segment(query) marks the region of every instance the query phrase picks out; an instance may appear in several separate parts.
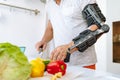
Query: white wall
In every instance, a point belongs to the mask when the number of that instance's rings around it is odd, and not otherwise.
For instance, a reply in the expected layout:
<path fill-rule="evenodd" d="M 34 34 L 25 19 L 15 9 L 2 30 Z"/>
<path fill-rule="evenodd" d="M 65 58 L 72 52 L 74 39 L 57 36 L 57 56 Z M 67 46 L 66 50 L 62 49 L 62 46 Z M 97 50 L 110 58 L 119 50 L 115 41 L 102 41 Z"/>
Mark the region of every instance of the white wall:
<path fill-rule="evenodd" d="M 107 15 L 108 21 L 107 21 L 111 29 L 110 28 L 110 32 L 107 37 L 107 40 L 109 44 L 107 44 L 107 71 L 119 74 L 120 76 L 120 68 L 119 70 L 120 66 L 120 63 L 113 63 L 112 59 L 113 61 L 113 56 L 112 49 L 113 51 L 112 46 L 112 22 L 116 21 L 120 21 L 120 0 L 107 0 Z"/>
<path fill-rule="evenodd" d="M 39 1 L 41 0 L 0 0 L 0 3 L 5 3 L 13 5 L 15 5 L 23 7 L 32 9 L 36 9 L 40 10 L 40 14 L 36 15 L 35 16 L 33 12 L 32 14 L 32 12 L 19 9 L 10 7 L 8 7 L 0 5 L 0 14 L 1 12 L 0 21 L 0 42 L 9 42 L 16 45 L 21 46 L 25 46 L 26 48 L 25 55 L 29 57 L 34 57 L 38 56 L 38 55 L 35 49 L 35 43 L 39 40 L 40 40 L 43 34 L 45 27 L 45 17 L 44 10 L 45 12 L 44 5 L 44 4 Z"/>
<path fill-rule="evenodd" d="M 106 62 L 106 58 L 107 52 L 106 51 L 107 47 L 106 49 L 107 40 L 106 42 L 106 35 L 109 33 L 102 35 L 98 40 L 96 44 L 96 50 L 98 62 L 97 63 L 97 67 L 96 65 L 97 70 L 106 71 L 107 64 L 106 66 L 107 63 Z M 97 2 L 103 14 L 106 16 L 106 0 L 97 0 Z"/>
<path fill-rule="evenodd" d="M 106 34 L 105 34 L 100 38 L 96 44 L 96 49 L 98 61 L 97 66 L 97 70 L 105 71 L 118 74 L 120 75 L 120 68 L 119 70 L 120 66 L 120 63 L 113 63 L 113 54 L 112 49 L 113 51 L 112 46 L 112 22 L 116 21 L 120 21 L 120 0 L 114 0 L 116 1 L 112 0 L 97 0 L 98 3 L 100 8 L 101 8 L 101 9 L 103 13 L 106 17 L 107 21 L 106 22 L 109 26 L 110 27 L 110 31 Z"/>

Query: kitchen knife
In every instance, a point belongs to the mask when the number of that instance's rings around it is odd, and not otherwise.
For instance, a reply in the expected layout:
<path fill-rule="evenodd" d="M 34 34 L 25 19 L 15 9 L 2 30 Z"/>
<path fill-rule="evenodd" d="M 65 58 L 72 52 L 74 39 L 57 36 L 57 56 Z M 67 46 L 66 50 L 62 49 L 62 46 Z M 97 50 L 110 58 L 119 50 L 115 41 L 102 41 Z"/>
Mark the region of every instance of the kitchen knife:
<path fill-rule="evenodd" d="M 43 46 L 40 46 L 39 48 L 39 52 L 38 53 L 40 56 L 41 59 L 43 55 Z"/>

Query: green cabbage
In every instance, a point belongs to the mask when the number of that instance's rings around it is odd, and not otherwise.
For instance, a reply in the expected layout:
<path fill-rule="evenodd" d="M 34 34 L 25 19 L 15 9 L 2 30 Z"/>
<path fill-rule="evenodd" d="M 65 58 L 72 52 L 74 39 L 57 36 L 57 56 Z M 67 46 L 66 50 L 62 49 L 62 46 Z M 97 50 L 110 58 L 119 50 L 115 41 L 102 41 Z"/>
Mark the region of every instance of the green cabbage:
<path fill-rule="evenodd" d="M 0 80 L 28 80 L 28 79 L 30 76 L 31 72 L 31 68 L 32 68 L 26 56 L 21 52 L 20 48 L 16 46 L 9 43 L 0 43 Z"/>

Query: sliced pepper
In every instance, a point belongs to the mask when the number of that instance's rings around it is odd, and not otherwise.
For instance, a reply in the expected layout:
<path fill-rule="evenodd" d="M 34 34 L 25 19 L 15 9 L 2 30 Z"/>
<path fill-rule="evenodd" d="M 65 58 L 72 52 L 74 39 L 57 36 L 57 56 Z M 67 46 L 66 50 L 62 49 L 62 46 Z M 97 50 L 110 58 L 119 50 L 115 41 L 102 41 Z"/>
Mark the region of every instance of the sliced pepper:
<path fill-rule="evenodd" d="M 47 66 L 46 69 L 48 73 L 53 74 L 60 72 L 63 74 L 61 75 L 65 75 L 67 66 L 65 62 L 63 61 L 52 61 L 54 62 L 50 62 Z"/>

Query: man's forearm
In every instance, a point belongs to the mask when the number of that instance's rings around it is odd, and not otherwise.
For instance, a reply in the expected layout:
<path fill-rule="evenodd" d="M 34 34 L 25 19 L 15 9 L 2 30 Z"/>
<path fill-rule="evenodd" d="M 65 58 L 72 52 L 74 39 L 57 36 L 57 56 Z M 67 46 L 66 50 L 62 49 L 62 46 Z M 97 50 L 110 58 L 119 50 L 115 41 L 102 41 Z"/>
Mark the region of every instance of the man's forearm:
<path fill-rule="evenodd" d="M 98 29 L 97 25 L 91 25 L 89 28 L 89 30 L 94 31 Z M 68 44 L 69 46 L 69 48 L 73 46 L 74 45 L 74 41 L 72 41 Z M 74 48 L 70 50 L 70 53 L 74 53 L 73 52 L 78 50 L 78 48 Z"/>
<path fill-rule="evenodd" d="M 92 31 L 94 31 L 98 29 L 98 26 L 94 24 L 90 26 L 89 27 L 88 29 Z"/>
<path fill-rule="evenodd" d="M 88 29 L 92 31 L 94 31 L 98 29 L 98 26 L 94 24 L 95 25 L 91 25 Z M 101 36 L 102 36 L 103 33 L 102 33 L 98 35 L 97 38 L 97 39 Z"/>
<path fill-rule="evenodd" d="M 49 21 L 46 29 L 44 35 L 42 39 L 42 41 L 47 42 L 49 42 L 53 37 L 53 31 L 52 26 L 50 22 L 51 21 Z"/>

